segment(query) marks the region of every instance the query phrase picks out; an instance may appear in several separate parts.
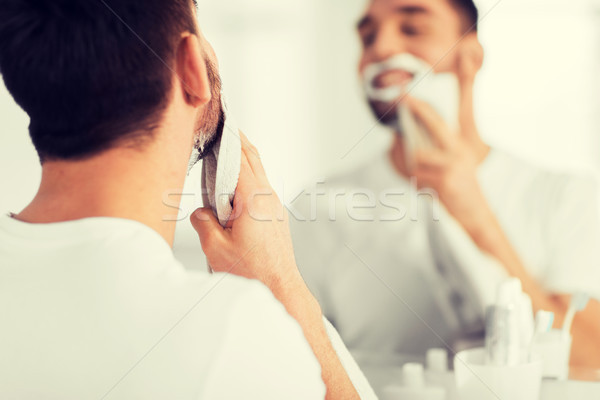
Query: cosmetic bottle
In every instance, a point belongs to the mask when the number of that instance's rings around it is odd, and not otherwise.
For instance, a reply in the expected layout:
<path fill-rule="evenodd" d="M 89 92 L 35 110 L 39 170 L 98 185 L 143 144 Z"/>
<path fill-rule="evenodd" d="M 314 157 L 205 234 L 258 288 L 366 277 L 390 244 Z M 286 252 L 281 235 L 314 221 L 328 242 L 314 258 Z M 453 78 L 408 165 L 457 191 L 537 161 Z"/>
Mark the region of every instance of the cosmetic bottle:
<path fill-rule="evenodd" d="M 422 364 L 414 363 L 408 363 L 403 366 L 402 375 L 402 385 L 391 385 L 384 388 L 381 398 L 383 400 L 446 400 L 446 393 L 443 387 L 439 386 L 434 386 L 428 385 L 426 381 L 424 368 Z"/>

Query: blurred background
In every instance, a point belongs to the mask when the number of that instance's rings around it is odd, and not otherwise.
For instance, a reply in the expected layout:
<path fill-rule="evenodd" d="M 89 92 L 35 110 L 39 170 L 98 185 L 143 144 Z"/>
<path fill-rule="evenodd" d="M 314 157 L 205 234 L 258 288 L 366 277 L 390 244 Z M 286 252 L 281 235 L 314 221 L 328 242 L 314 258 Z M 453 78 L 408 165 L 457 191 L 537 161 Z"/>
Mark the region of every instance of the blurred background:
<path fill-rule="evenodd" d="M 372 157 L 386 146 L 392 136 L 375 123 L 364 101 L 356 71 L 360 48 L 355 26 L 367 0 L 237 0 L 217 1 L 199 0 L 200 25 L 220 58 L 220 69 L 230 106 L 240 126 L 260 151 L 271 182 L 282 198 L 292 200 L 303 187 Z M 600 0 L 480 0 L 480 37 L 485 50 L 485 62 L 476 87 L 477 117 L 481 134 L 489 143 L 552 169 L 586 171 L 597 174 L 600 170 Z M 0 212 L 20 211 L 34 195 L 40 178 L 40 167 L 27 133 L 28 119 L 0 83 L 0 156 L 2 160 Z M 186 186 L 176 241 L 176 255 L 189 267 L 202 268 L 204 261 L 197 239 L 186 217 L 200 203 L 200 167 L 196 166 L 191 172 Z"/>

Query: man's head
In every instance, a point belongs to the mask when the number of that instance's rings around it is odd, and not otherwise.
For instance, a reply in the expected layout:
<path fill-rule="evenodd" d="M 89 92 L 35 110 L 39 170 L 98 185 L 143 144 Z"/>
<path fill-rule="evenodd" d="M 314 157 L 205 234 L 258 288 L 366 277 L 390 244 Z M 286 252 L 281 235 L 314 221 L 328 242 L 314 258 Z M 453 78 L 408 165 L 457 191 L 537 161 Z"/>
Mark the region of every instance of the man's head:
<path fill-rule="evenodd" d="M 479 47 L 476 35 L 478 12 L 472 0 L 371 0 L 363 16 L 358 24 L 358 30 L 362 45 L 362 54 L 359 66 L 361 76 L 368 65 L 381 62 L 401 53 L 410 53 L 433 67 L 435 72 L 449 72 L 459 75 L 459 53 L 469 47 Z M 376 86 L 381 87 L 407 83 L 412 79 L 412 75 L 406 71 L 392 71 L 377 79 Z M 376 116 L 385 123 L 387 118 L 392 119 L 396 117 L 389 114 L 390 105 L 371 101 L 371 106 Z"/>
<path fill-rule="evenodd" d="M 0 4 L 0 72 L 9 91 L 17 102 L 30 116 L 30 135 L 42 161 L 85 159 L 117 146 L 141 147 L 153 139 L 174 96 L 175 85 L 180 84 L 191 108 L 196 110 L 195 128 L 203 133 L 198 145 L 210 142 L 222 112 L 220 104 L 220 83 L 212 50 L 199 32 L 193 0 L 3 0 Z"/>

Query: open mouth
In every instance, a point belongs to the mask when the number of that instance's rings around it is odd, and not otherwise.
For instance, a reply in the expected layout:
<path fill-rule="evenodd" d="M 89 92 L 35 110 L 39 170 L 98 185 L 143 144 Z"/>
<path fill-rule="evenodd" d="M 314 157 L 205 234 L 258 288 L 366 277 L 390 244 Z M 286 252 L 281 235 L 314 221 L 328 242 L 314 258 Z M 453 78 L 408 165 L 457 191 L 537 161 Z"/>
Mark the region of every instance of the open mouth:
<path fill-rule="evenodd" d="M 427 71 L 429 67 L 425 62 L 408 53 L 403 53 L 392 57 L 384 61 L 370 64 L 366 66 L 363 72 L 363 83 L 367 97 L 372 101 L 377 101 L 387 103 L 395 101 L 400 98 L 405 91 L 409 88 L 423 71 Z"/>
<path fill-rule="evenodd" d="M 405 87 L 414 79 L 414 74 L 405 70 L 397 69 L 385 71 L 375 77 L 372 84 L 377 89 L 382 89 L 387 88 L 393 86 L 398 86 Z"/>

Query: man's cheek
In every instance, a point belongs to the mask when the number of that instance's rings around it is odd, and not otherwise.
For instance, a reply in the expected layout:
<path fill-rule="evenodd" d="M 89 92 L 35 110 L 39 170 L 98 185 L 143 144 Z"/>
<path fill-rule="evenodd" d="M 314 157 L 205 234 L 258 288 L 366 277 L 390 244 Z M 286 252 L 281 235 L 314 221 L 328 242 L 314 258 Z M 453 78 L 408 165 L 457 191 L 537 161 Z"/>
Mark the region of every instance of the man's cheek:
<path fill-rule="evenodd" d="M 457 53 L 456 48 L 449 45 L 448 47 L 444 46 L 431 51 L 424 55 L 425 59 L 429 64 L 433 66 L 435 73 L 446 73 L 444 72 L 456 73 L 457 57 Z"/>

